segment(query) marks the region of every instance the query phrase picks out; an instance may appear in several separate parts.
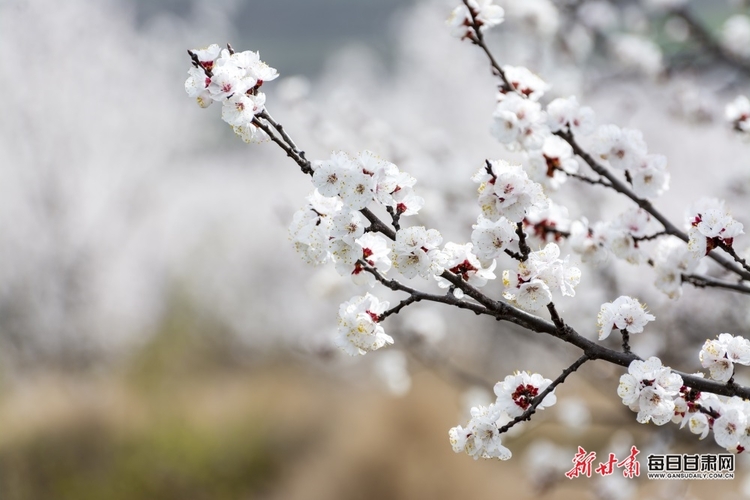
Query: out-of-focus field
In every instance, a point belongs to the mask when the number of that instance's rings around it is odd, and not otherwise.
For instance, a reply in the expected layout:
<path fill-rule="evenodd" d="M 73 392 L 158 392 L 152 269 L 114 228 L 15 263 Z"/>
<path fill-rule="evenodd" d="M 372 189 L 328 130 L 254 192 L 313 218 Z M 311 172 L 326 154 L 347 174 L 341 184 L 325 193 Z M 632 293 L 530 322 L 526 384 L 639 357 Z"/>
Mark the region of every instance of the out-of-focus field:
<path fill-rule="evenodd" d="M 5 386 L 0 402 L 0 497 L 4 500 L 51 499 L 99 500 L 142 499 L 218 500 L 225 499 L 393 499 L 532 498 L 568 499 L 591 498 L 596 479 L 562 479 L 545 493 L 532 489 L 524 454 L 531 434 L 572 447 L 605 448 L 613 433 L 624 423 L 623 409 L 590 388 L 571 383 L 562 389 L 586 398 L 596 416 L 595 423 L 579 436 L 558 422 L 555 407 L 546 411 L 534 431 L 509 440 L 515 458 L 507 462 L 474 460 L 452 452 L 446 433 L 460 418 L 460 390 L 432 372 L 417 368 L 411 393 L 396 399 L 369 382 L 341 379 L 331 372 L 285 356 L 264 356 L 262 362 L 222 341 L 220 334 L 201 335 L 196 325 L 181 321 L 165 326 L 160 336 L 126 363 L 112 370 L 62 375 L 48 371 Z M 735 498 L 742 478 L 729 482 L 650 482 L 641 478 L 637 497 L 703 498 L 720 486 L 725 498 Z M 654 429 L 634 427 L 636 443 L 648 443 Z"/>

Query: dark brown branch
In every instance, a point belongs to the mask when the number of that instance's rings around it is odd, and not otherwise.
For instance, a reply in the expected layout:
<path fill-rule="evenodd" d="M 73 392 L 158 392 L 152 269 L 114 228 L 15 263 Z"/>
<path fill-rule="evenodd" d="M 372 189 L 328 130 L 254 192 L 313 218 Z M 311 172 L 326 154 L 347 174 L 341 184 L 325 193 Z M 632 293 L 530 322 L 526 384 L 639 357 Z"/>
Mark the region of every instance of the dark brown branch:
<path fill-rule="evenodd" d="M 750 295 L 750 287 L 744 285 L 740 283 L 727 282 L 706 276 L 694 275 L 689 275 L 683 274 L 682 279 L 683 283 L 688 283 L 699 288 L 706 288 L 711 287 L 730 290 L 741 293 Z"/>
<path fill-rule="evenodd" d="M 602 178 L 597 179 L 593 179 L 577 173 L 573 173 L 567 172 L 563 170 L 567 176 L 581 181 L 593 185 L 600 185 L 609 188 L 613 187 L 609 182 L 602 180 Z"/>
<path fill-rule="evenodd" d="M 452 294 L 438 295 L 424 293 L 393 280 L 388 279 L 365 263 L 365 270 L 372 273 L 385 286 L 396 291 L 403 291 L 412 295 L 417 295 L 419 299 L 442 303 L 471 311 L 478 315 L 488 315 L 498 320 L 507 321 L 531 331 L 552 336 L 581 349 L 590 360 L 599 359 L 628 368 L 631 362 L 640 358 L 634 354 L 615 351 L 598 344 L 581 335 L 568 325 L 561 328 L 556 324 L 517 308 L 503 301 L 497 301 L 487 296 L 461 278 L 447 271 L 443 272 L 441 276 L 476 302 L 458 299 Z M 750 400 L 750 388 L 736 385 L 726 385 L 699 377 L 676 371 L 682 378 L 685 386 L 698 390 L 725 396 L 739 396 Z M 395 232 L 367 209 L 361 211 L 370 222 L 375 229 L 391 239 L 395 239 Z M 293 152 L 289 156 L 301 167 L 308 164 L 295 149 L 274 135 L 270 134 L 276 144 L 288 153 Z M 261 123 L 267 132 L 274 132 L 266 125 Z"/>
<path fill-rule="evenodd" d="M 609 180 L 612 185 L 612 189 L 628 197 L 662 224 L 664 228 L 664 233 L 678 237 L 685 242 L 689 241 L 688 235 L 673 224 L 660 212 L 655 208 L 649 200 L 639 198 L 623 181 L 619 179 L 605 167 L 599 163 L 589 154 L 581 148 L 570 131 L 562 131 L 554 132 L 571 145 L 576 155 L 582 158 L 595 172 Z M 750 279 L 750 271 L 738 267 L 721 255 L 715 252 L 712 252 L 707 255 L 724 268 L 740 276 L 744 279 Z"/>
<path fill-rule="evenodd" d="M 564 331 L 565 327 L 565 323 L 564 322 L 557 311 L 553 302 L 551 302 L 546 306 L 549 312 L 552 320 L 555 325 L 560 331 Z"/>
<path fill-rule="evenodd" d="M 392 224 L 395 230 L 398 231 L 400 230 L 400 215 L 401 215 L 397 210 L 390 206 L 386 207 L 386 209 L 389 214 L 390 215 L 392 220 Z"/>
<path fill-rule="evenodd" d="M 421 301 L 420 295 L 412 294 L 408 298 L 403 300 L 396 306 L 386 311 L 378 317 L 378 321 L 381 322 L 388 318 L 389 316 L 397 314 L 404 308 L 413 303 Z"/>
<path fill-rule="evenodd" d="M 629 333 L 626 328 L 621 330 L 622 340 L 622 344 L 623 352 L 628 353 L 632 352 L 629 343 Z"/>
<path fill-rule="evenodd" d="M 719 241 L 718 246 L 732 257 L 738 264 L 742 266 L 742 268 L 749 272 L 750 272 L 750 266 L 746 260 L 740 257 L 732 246 L 728 244 L 724 241 Z"/>
<path fill-rule="evenodd" d="M 654 234 L 640 237 L 637 237 L 633 236 L 633 240 L 636 242 L 644 241 L 648 241 L 656 239 L 662 236 L 665 236 L 669 234 L 665 231 L 661 231 Z"/>
<path fill-rule="evenodd" d="M 676 236 L 686 242 L 690 241 L 687 235 L 673 224 L 647 200 L 638 197 L 623 181 L 619 179 L 605 167 L 599 163 L 578 144 L 570 130 L 566 131 L 561 130 L 554 133 L 569 143 L 577 155 L 587 163 L 589 167 L 612 184 L 612 189 L 628 197 L 662 224 L 666 233 Z M 475 35 L 471 38 L 473 43 L 480 47 L 486 54 L 495 73 L 500 77 L 507 91 L 514 91 L 523 97 L 528 98 L 514 87 L 508 80 L 504 72 L 487 46 L 481 33 L 477 28 L 476 20 L 467 0 L 462 0 L 471 13 L 475 29 Z M 740 276 L 744 279 L 750 280 L 750 270 L 739 268 L 730 261 L 714 251 L 707 255 L 724 268 Z"/>
<path fill-rule="evenodd" d="M 521 261 L 524 262 L 528 259 L 531 249 L 526 241 L 526 235 L 523 228 L 523 222 L 519 222 L 516 226 L 516 233 L 519 237 L 519 241 L 518 243 L 521 254 Z"/>
<path fill-rule="evenodd" d="M 721 416 L 717 411 L 710 408 L 705 407 L 700 404 L 695 404 L 693 407 L 698 411 L 707 415 L 715 419 L 719 418 Z"/>

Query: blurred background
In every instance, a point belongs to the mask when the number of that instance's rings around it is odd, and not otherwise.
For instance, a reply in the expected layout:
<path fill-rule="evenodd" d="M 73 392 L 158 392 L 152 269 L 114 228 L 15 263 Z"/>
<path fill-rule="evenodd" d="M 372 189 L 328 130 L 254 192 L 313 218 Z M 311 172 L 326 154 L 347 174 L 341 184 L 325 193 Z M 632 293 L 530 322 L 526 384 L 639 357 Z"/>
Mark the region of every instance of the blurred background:
<path fill-rule="evenodd" d="M 467 242 L 477 213 L 472 175 L 486 158 L 517 159 L 488 134 L 497 89 L 480 51 L 451 37 L 444 22 L 456 2 L 391 0 L 67 0 L 1 0 L 0 5 L 0 86 L 3 98 L 0 129 L 0 499 L 336 499 L 573 498 L 743 498 L 750 495 L 750 464 L 740 454 L 735 481 L 647 481 L 617 477 L 563 480 L 577 447 L 624 457 L 633 443 L 647 453 L 719 453 L 719 447 L 674 426 L 640 426 L 615 393 L 621 369 L 598 363 L 587 366 L 557 391 L 559 402 L 503 441 L 515 454 L 511 462 L 477 461 L 451 452 L 447 429 L 467 421 L 470 406 L 490 401 L 494 383 L 516 370 L 532 370 L 552 379 L 579 354 L 552 340 L 462 312 L 425 304 L 414 305 L 385 324 L 396 346 L 353 360 L 331 346 L 339 303 L 360 292 L 331 268 L 305 267 L 288 241 L 286 228 L 312 187 L 273 144 L 246 146 L 221 122 L 217 106 L 202 111 L 182 90 L 189 63 L 185 49 L 229 42 L 238 50 L 257 50 L 283 77 L 266 85 L 268 107 L 312 159 L 326 158 L 332 150 L 373 150 L 415 176 L 426 206 L 413 223 L 438 228 L 447 241 Z M 574 94 L 597 112 L 597 122 L 642 129 L 650 151 L 668 156 L 672 189 L 655 204 L 680 225 L 687 206 L 704 194 L 724 198 L 739 221 L 750 225 L 750 145 L 723 120 L 724 104 L 750 90 L 750 8 L 742 1 L 691 1 L 683 11 L 667 1 L 497 0 L 506 10 L 506 22 L 487 36 L 502 64 L 526 65 L 553 85 L 549 98 Z M 558 304 L 566 320 L 594 339 L 599 305 L 625 293 L 645 301 L 658 319 L 650 333 L 633 339 L 633 350 L 689 372 L 700 369 L 697 353 L 704 340 L 724 331 L 748 336 L 749 300 L 726 292 L 686 289 L 683 298 L 672 302 L 653 287 L 653 271 L 614 261 L 603 269 L 581 264 L 584 276 L 575 299 Z M 610 220 L 628 206 L 624 200 L 569 180 L 554 197 L 574 219 Z M 500 296 L 500 282 L 485 289 Z"/>

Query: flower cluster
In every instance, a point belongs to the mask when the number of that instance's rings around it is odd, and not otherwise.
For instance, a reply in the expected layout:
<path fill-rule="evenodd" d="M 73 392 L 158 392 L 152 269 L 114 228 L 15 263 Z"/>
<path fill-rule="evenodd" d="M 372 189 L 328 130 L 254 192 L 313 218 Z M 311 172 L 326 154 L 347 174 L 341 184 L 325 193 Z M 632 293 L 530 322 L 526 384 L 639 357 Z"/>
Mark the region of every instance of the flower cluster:
<path fill-rule="evenodd" d="M 598 317 L 597 323 L 599 327 L 599 340 L 604 340 L 609 336 L 613 329 L 625 330 L 629 333 L 642 333 L 645 325 L 649 322 L 655 320 L 655 317 L 647 312 L 646 306 L 642 304 L 636 299 L 626 296 L 621 296 L 612 302 L 602 304 Z"/>
<path fill-rule="evenodd" d="M 690 251 L 686 243 L 676 237 L 668 237 L 660 240 L 656 248 L 653 262 L 657 277 L 654 285 L 672 299 L 682 296 L 682 276 L 690 274 L 697 270 L 701 259 Z"/>
<path fill-rule="evenodd" d="M 526 98 L 515 92 L 505 94 L 499 93 L 500 99 L 493 115 L 493 123 L 490 130 L 492 135 L 501 143 L 506 145 L 510 150 L 536 150 L 541 148 L 549 134 L 549 130 L 546 113 L 543 111 L 540 103 L 530 98 Z M 539 97 L 543 92 L 538 90 L 529 95 Z"/>
<path fill-rule="evenodd" d="M 683 386 L 680 390 L 679 396 L 675 400 L 675 412 L 672 422 L 681 424 L 681 429 L 687 425 L 692 433 L 698 435 L 703 439 L 713 430 L 715 442 L 728 451 L 739 453 L 745 450 L 750 444 L 750 403 L 738 397 L 720 397 L 713 394 L 700 392 Z"/>
<path fill-rule="evenodd" d="M 261 61 L 258 53 L 250 51 L 235 52 L 229 48 L 223 50 L 215 43 L 206 48 L 190 51 L 195 66 L 189 70 L 189 76 L 185 83 L 185 89 L 189 96 L 195 98 L 200 107 L 206 108 L 216 101 L 222 102 L 222 119 L 234 128 L 235 132 L 247 142 L 257 142 L 267 139 L 266 134 L 253 123 L 255 115 L 263 111 L 266 98 L 264 93 L 259 90 L 263 83 L 278 78 L 277 71 Z"/>
<path fill-rule="evenodd" d="M 535 240 L 540 246 L 550 241 L 559 242 L 570 234 L 571 222 L 567 208 L 550 200 L 548 208 L 544 210 L 534 210 L 529 213 L 523 222 L 525 230 L 530 241 Z"/>
<path fill-rule="evenodd" d="M 714 420 L 713 424 L 714 436 L 716 443 L 730 451 L 739 453 L 750 447 L 750 406 L 750 402 L 737 397 L 732 397 L 724 403 L 718 412 L 720 416 Z"/>
<path fill-rule="evenodd" d="M 494 391 L 497 397 L 495 405 L 505 412 L 509 417 L 514 418 L 520 416 L 530 407 L 533 400 L 545 390 L 553 382 L 549 379 L 545 379 L 541 374 L 533 374 L 523 371 L 507 376 L 502 382 L 498 382 L 494 387 Z M 554 391 L 545 396 L 536 409 L 543 409 L 551 406 L 555 404 L 557 399 Z"/>
<path fill-rule="evenodd" d="M 513 66 L 505 65 L 502 69 L 506 79 L 513 88 L 513 91 L 503 88 L 499 97 L 499 102 L 506 98 L 508 93 L 515 91 L 533 101 L 537 101 L 550 89 L 550 85 L 545 82 L 542 78 L 532 72 L 528 68 L 521 66 Z"/>
<path fill-rule="evenodd" d="M 630 364 L 628 373 L 621 376 L 617 393 L 625 404 L 638 413 L 637 420 L 641 423 L 652 422 L 657 425 L 663 425 L 670 421 L 683 427 L 688 426 L 689 430 L 703 439 L 713 430 L 716 443 L 727 450 L 736 453 L 744 451 L 750 444 L 750 402 L 738 397 L 726 397 L 700 391 L 685 386 L 680 375 L 663 366 L 658 358 L 652 357 L 645 361 L 635 360 Z M 741 337 L 734 337 L 728 334 L 721 334 L 718 340 L 708 340 L 701 353 L 701 361 L 711 361 L 703 365 L 719 376 L 719 380 L 727 381 L 732 372 L 732 359 L 737 363 L 739 359 L 750 365 L 750 343 Z"/>
<path fill-rule="evenodd" d="M 657 425 L 663 425 L 671 421 L 675 412 L 675 400 L 683 384 L 681 376 L 672 372 L 669 367 L 663 367 L 661 361 L 656 357 L 652 357 L 645 361 L 635 360 L 630 364 L 628 373 L 621 376 L 617 392 L 625 404 L 633 411 L 638 412 L 637 419 L 638 423 L 646 423 L 650 421 Z"/>
<path fill-rule="evenodd" d="M 669 175 L 666 169 L 666 158 L 661 155 L 648 154 L 647 147 L 640 131 L 629 129 L 622 129 L 614 125 L 602 125 L 596 132 L 592 146 L 592 151 L 602 159 L 607 161 L 615 169 L 625 171 L 626 177 L 630 183 L 635 194 L 642 198 L 653 198 L 661 194 L 668 189 L 669 181 Z"/>
<path fill-rule="evenodd" d="M 743 233 L 743 225 L 734 219 L 724 205 L 723 201 L 711 198 L 703 198 L 691 206 L 687 214 L 687 223 L 690 240 L 688 246 L 691 251 L 699 258 L 706 255 L 717 246 L 724 245 L 731 247 L 735 237 Z"/>
<path fill-rule="evenodd" d="M 473 247 L 472 243 L 460 244 L 448 242 L 443 249 L 440 263 L 442 267 L 461 278 L 464 281 L 475 287 L 483 287 L 488 281 L 496 278 L 494 271 L 496 263 L 493 259 L 488 267 L 484 267 L 477 257 L 473 252 Z M 441 288 L 448 288 L 452 285 L 448 280 L 436 275 L 435 277 L 438 283 Z"/>
<path fill-rule="evenodd" d="M 338 334 L 335 338 L 335 344 L 350 355 L 363 355 L 371 351 L 379 349 L 387 344 L 394 344 L 393 338 L 386 334 L 383 328 L 379 323 L 380 317 L 387 309 L 390 304 L 386 301 L 381 302 L 369 293 L 363 296 L 357 296 L 339 306 L 339 319 Z"/>
<path fill-rule="evenodd" d="M 439 247 L 443 239 L 439 232 L 433 228 L 428 230 L 421 226 L 416 226 L 397 231 L 394 247 L 394 267 L 404 276 L 408 278 L 414 278 L 417 274 L 426 279 L 441 274 L 444 270 L 441 264 L 445 261 L 443 254 Z"/>
<path fill-rule="evenodd" d="M 683 386 L 680 390 L 678 397 L 675 400 L 675 413 L 672 419 L 672 423 L 679 423 L 683 429 L 687 424 L 690 431 L 694 434 L 700 435 L 701 440 L 707 436 L 713 424 L 713 418 L 700 410 L 717 411 L 721 409 L 721 402 L 717 396 L 709 393 L 705 393 Z"/>
<path fill-rule="evenodd" d="M 647 236 L 651 219 L 650 214 L 641 208 L 631 208 L 609 222 L 598 222 L 591 226 L 586 219 L 574 222 L 571 226 L 570 242 L 574 251 L 580 254 L 583 261 L 600 264 L 606 261 L 610 252 L 616 256 L 633 264 L 639 264 L 645 261 L 646 257 L 638 243 L 638 239 Z"/>
<path fill-rule="evenodd" d="M 476 459 L 480 458 L 498 458 L 504 460 L 511 458 L 511 451 L 502 445 L 499 430 L 499 421 L 507 421 L 524 413 L 538 396 L 549 387 L 552 381 L 539 374 L 531 374 L 527 372 L 519 372 L 508 376 L 503 381 L 496 384 L 494 390 L 497 397 L 496 401 L 486 406 L 475 407 L 471 409 L 471 418 L 466 427 L 458 426 L 450 429 L 449 438 L 454 452 L 459 453 L 464 452 Z M 543 409 L 556 404 L 556 397 L 553 390 L 537 405 L 537 409 Z"/>
<path fill-rule="evenodd" d="M 504 160 L 490 161 L 472 177 L 473 181 L 480 184 L 478 191 L 479 196 L 478 201 L 484 215 L 492 221 L 496 221 L 503 216 L 512 222 L 520 223 L 531 209 L 542 210 L 547 208 L 549 202 L 544 193 L 541 185 L 531 180 L 525 170 L 520 165 L 512 165 Z"/>
<path fill-rule="evenodd" d="M 568 174 L 574 174 L 578 172 L 579 166 L 578 162 L 574 155 L 572 147 L 564 140 L 557 136 L 553 135 L 546 138 L 541 150 L 530 151 L 527 155 L 527 171 L 531 179 L 553 190 L 557 190 L 566 179 Z"/>
<path fill-rule="evenodd" d="M 489 261 L 497 258 L 501 256 L 510 243 L 517 240 L 516 225 L 503 216 L 494 221 L 480 214 L 475 225 L 472 226 L 474 229 L 471 236 L 472 243 L 477 256 L 480 260 Z"/>
<path fill-rule="evenodd" d="M 325 197 L 339 196 L 349 210 L 360 210 L 367 207 L 374 200 L 403 216 L 415 215 L 424 204 L 424 200 L 416 195 L 412 189 L 416 181 L 411 175 L 400 171 L 396 165 L 381 159 L 369 151 L 365 151 L 353 158 L 342 152 L 334 152 L 329 160 L 313 162 L 313 184 Z"/>
<path fill-rule="evenodd" d="M 341 211 L 343 204 L 338 198 L 324 196 L 316 190 L 307 197 L 307 205 L 295 213 L 289 229 L 290 238 L 296 249 L 305 261 L 313 265 L 319 265 L 328 262 L 331 258 L 331 239 L 334 226 L 334 219 Z M 355 220 L 351 227 L 346 227 L 346 233 L 358 238 L 364 233 L 364 218 Z M 351 245 L 355 244 L 350 237 Z M 340 216 L 339 221 L 344 220 Z"/>
<path fill-rule="evenodd" d="M 396 267 L 406 276 L 411 278 L 418 274 L 426 278 L 433 274 L 441 274 L 442 270 L 438 263 L 442 254 L 437 248 L 443 239 L 438 232 L 421 227 L 405 229 L 398 233 L 394 247 L 379 233 L 364 233 L 370 222 L 359 212 L 374 201 L 389 208 L 399 217 L 416 214 L 424 202 L 412 189 L 416 181 L 393 164 L 380 159 L 365 150 L 353 159 L 341 152 L 333 153 L 329 160 L 313 162 L 313 183 L 317 188 L 308 198 L 308 206 L 295 213 L 290 229 L 291 240 L 307 262 L 316 265 L 332 261 L 341 275 L 350 275 L 356 284 L 374 285 L 375 278 L 365 267 L 369 266 L 385 274 L 392 266 L 391 253 L 395 253 Z"/>
<path fill-rule="evenodd" d="M 469 0 L 468 3 L 471 9 L 471 13 L 464 3 L 460 5 L 453 10 L 447 22 L 451 29 L 452 35 L 462 39 L 470 37 L 473 33 L 475 24 L 479 26 L 480 32 L 498 25 L 504 21 L 504 12 L 503 8 L 493 3 L 493 0 Z"/>
<path fill-rule="evenodd" d="M 385 238 L 378 234 L 370 233 L 365 234 L 365 229 L 369 223 L 359 212 L 351 212 L 344 209 L 342 201 L 336 197 L 325 197 L 317 190 L 307 197 L 308 203 L 306 207 L 296 212 L 289 229 L 290 237 L 296 248 L 306 262 L 313 265 L 321 265 L 333 260 L 338 271 L 342 276 L 350 275 L 356 284 L 374 285 L 374 277 L 362 267 L 360 260 L 384 273 L 390 269 L 391 263 L 389 256 L 391 249 Z"/>
<path fill-rule="evenodd" d="M 550 242 L 541 250 L 529 253 L 527 261 L 519 262 L 517 272 L 512 272 L 506 269 L 503 273 L 503 282 L 505 289 L 503 296 L 525 310 L 536 311 L 552 302 L 552 291 L 557 290 L 564 296 L 575 296 L 575 287 L 580 281 L 582 271 L 568 263 L 569 257 L 560 260 L 560 250 L 557 244 Z"/>
<path fill-rule="evenodd" d="M 706 340 L 699 354 L 699 358 L 702 366 L 708 369 L 711 378 L 721 382 L 726 382 L 731 379 L 734 374 L 734 364 L 750 365 L 750 341 L 740 336 L 733 336 L 727 333 L 721 333 L 716 340 Z"/>
<path fill-rule="evenodd" d="M 507 461 L 512 455 L 509 449 L 502 445 L 497 421 L 502 417 L 502 411 L 493 404 L 486 406 L 479 406 L 471 409 L 471 419 L 465 428 L 460 425 L 449 429 L 449 438 L 454 452 L 459 453 L 464 452 L 475 459 L 482 458 L 496 458 Z"/>
<path fill-rule="evenodd" d="M 587 136 L 594 132 L 595 124 L 595 118 L 594 111 L 589 107 L 581 107 L 576 97 L 572 96 L 568 98 L 557 98 L 550 102 L 547 107 L 548 123 L 551 132 L 566 131 L 568 129 L 576 135 Z"/>

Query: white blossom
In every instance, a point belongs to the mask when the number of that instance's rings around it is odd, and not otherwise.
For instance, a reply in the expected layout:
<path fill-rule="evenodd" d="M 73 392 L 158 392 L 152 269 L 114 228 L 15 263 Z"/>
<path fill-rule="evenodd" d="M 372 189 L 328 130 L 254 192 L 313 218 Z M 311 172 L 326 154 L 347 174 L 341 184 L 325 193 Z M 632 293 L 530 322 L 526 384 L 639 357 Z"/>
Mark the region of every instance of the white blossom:
<path fill-rule="evenodd" d="M 743 225 L 734 219 L 724 205 L 723 201 L 711 198 L 703 198 L 688 208 L 686 220 L 690 239 L 687 247 L 698 257 L 702 257 L 707 254 L 721 242 L 731 247 L 735 237 L 743 233 Z"/>
<path fill-rule="evenodd" d="M 665 156 L 650 154 L 644 157 L 637 166 L 629 171 L 633 191 L 638 197 L 651 199 L 660 195 L 668 189 L 670 176 L 666 169 L 667 161 Z"/>
<path fill-rule="evenodd" d="M 565 234 L 569 234 L 571 229 L 571 222 L 568 211 L 566 207 L 549 200 L 549 206 L 545 209 L 541 210 L 535 209 L 530 210 L 523 222 L 526 233 L 530 244 L 535 240 L 541 245 L 551 241 L 559 242 L 564 238 Z"/>
<path fill-rule="evenodd" d="M 506 65 L 502 68 L 506 78 L 515 90 L 533 101 L 538 101 L 550 87 L 547 83 L 543 81 L 540 77 L 529 70 L 528 68 L 520 66 L 519 67 Z M 508 94 L 500 94 L 500 101 Z"/>
<path fill-rule="evenodd" d="M 454 452 L 459 453 L 464 452 L 475 459 L 482 458 L 496 458 L 507 461 L 512 455 L 509 449 L 502 445 L 497 422 L 503 412 L 491 404 L 487 406 L 480 406 L 471 408 L 471 419 L 466 427 L 458 426 L 450 429 L 449 438 Z"/>
<path fill-rule="evenodd" d="M 642 304 L 636 299 L 626 296 L 620 296 L 614 302 L 602 304 L 598 316 L 599 336 L 599 340 L 607 339 L 613 329 L 626 330 L 630 333 L 640 333 L 648 322 L 655 320 L 655 317 L 647 312 L 646 306 Z"/>
<path fill-rule="evenodd" d="M 632 361 L 629 367 L 628 373 L 621 376 L 617 393 L 623 399 L 623 404 L 628 405 L 631 410 L 638 412 L 637 419 L 638 423 L 646 423 L 650 421 L 657 425 L 664 425 L 673 418 L 675 409 L 675 399 L 684 383 L 678 374 L 672 373 L 668 367 L 663 367 L 658 357 L 652 357 L 645 361 L 637 360 Z"/>
<path fill-rule="evenodd" d="M 495 4 L 493 0 L 469 0 L 469 4 L 481 32 L 500 24 L 504 21 L 504 12 L 503 8 Z M 452 35 L 462 39 L 470 36 L 473 32 L 473 23 L 472 14 L 463 3 L 455 8 L 446 22 L 450 26 Z"/>
<path fill-rule="evenodd" d="M 579 168 L 578 162 L 574 155 L 572 147 L 563 139 L 554 135 L 547 137 L 541 150 L 535 150 L 528 153 L 527 171 L 531 179 L 553 190 L 558 189 L 562 183 L 566 182 L 567 177 L 566 173 L 575 174 Z"/>
<path fill-rule="evenodd" d="M 357 258 L 364 261 L 371 267 L 376 269 L 380 274 L 384 274 L 389 271 L 392 265 L 390 258 L 391 249 L 389 244 L 385 237 L 378 233 L 369 232 L 365 234 L 356 240 L 356 244 L 361 248 L 361 254 Z M 370 286 L 374 286 L 376 278 L 362 266 L 359 262 L 355 262 L 354 267 L 351 273 L 353 281 L 357 284 L 366 284 Z"/>
<path fill-rule="evenodd" d="M 222 110 L 222 119 L 229 124 L 233 126 L 240 126 L 247 125 L 252 121 L 254 116 L 263 111 L 266 98 L 262 92 L 255 95 L 249 95 L 242 93 L 236 93 L 229 98 L 223 101 Z"/>
<path fill-rule="evenodd" d="M 475 287 L 483 287 L 488 281 L 496 278 L 494 271 L 497 263 L 493 260 L 488 267 L 484 267 L 473 252 L 473 247 L 472 243 L 467 243 L 463 245 L 451 242 L 445 244 L 441 257 L 440 265 L 444 268 Z M 439 286 L 442 288 L 447 288 L 451 286 L 450 282 L 439 276 L 435 276 Z"/>
<path fill-rule="evenodd" d="M 317 190 L 307 197 L 308 205 L 295 213 L 289 229 L 290 238 L 296 249 L 308 263 L 315 265 L 323 264 L 329 261 L 331 257 L 330 250 L 330 241 L 333 224 L 332 216 L 336 214 L 341 208 L 342 204 L 341 200 L 335 197 L 325 197 Z"/>
<path fill-rule="evenodd" d="M 389 303 L 385 301 L 380 301 L 369 293 L 363 296 L 357 296 L 339 306 L 339 318 L 338 335 L 335 339 L 335 344 L 351 356 L 362 355 L 378 349 L 394 342 L 393 338 L 386 334 L 379 322 L 379 317 L 388 309 Z"/>
<path fill-rule="evenodd" d="M 630 170 L 636 168 L 647 153 L 647 147 L 640 131 L 629 129 L 621 129 L 615 125 L 602 125 L 598 129 L 594 137 L 594 142 L 591 150 L 601 158 L 608 161 L 613 168 L 624 170 Z"/>
<path fill-rule="evenodd" d="M 740 444 L 740 439 L 745 439 L 748 421 L 747 414 L 747 408 L 743 401 L 738 398 L 732 398 L 724 407 L 720 417 L 716 419 L 713 424 L 714 437 L 717 444 L 731 451 L 738 451 L 737 448 Z"/>
<path fill-rule="evenodd" d="M 560 248 L 554 243 L 550 242 L 541 250 L 530 253 L 527 260 L 523 262 L 519 262 L 517 272 L 503 271 L 503 283 L 505 287 L 503 295 L 506 299 L 515 303 L 520 307 L 531 311 L 535 311 L 551 303 L 553 290 L 559 291 L 563 296 L 575 296 L 575 287 L 580 281 L 581 273 L 578 268 L 569 264 L 569 257 L 560 260 Z"/>
<path fill-rule="evenodd" d="M 595 265 L 601 265 L 608 259 L 609 253 L 607 246 L 607 226 L 602 222 L 598 222 L 591 226 L 586 218 L 583 218 L 579 221 L 574 221 L 571 225 L 570 230 L 571 234 L 569 239 L 572 249 L 581 256 L 581 261 L 591 263 Z"/>
<path fill-rule="evenodd" d="M 533 208 L 541 210 L 547 208 L 549 202 L 544 193 L 541 185 L 531 180 L 520 165 L 512 165 L 503 160 L 488 161 L 487 166 L 479 170 L 471 179 L 480 184 L 478 191 L 479 197 L 478 201 L 483 213 L 489 220 L 496 221 L 502 216 L 513 222 L 522 222 L 527 212 Z"/>
<path fill-rule="evenodd" d="M 567 126 L 577 136 L 587 136 L 594 132 L 595 126 L 595 118 L 594 111 L 589 107 L 581 107 L 574 95 L 568 98 L 558 98 L 549 103 L 547 107 L 548 124 L 552 132 L 566 131 Z"/>
<path fill-rule="evenodd" d="M 517 240 L 516 227 L 513 223 L 504 217 L 500 217 L 497 221 L 493 221 L 480 214 L 475 225 L 472 226 L 474 230 L 471 237 L 476 254 L 479 259 L 485 261 L 489 261 L 497 258 L 501 256 L 510 243 Z"/>
<path fill-rule="evenodd" d="M 733 336 L 727 333 L 721 333 L 716 340 L 706 340 L 699 354 L 699 358 L 702 366 L 708 369 L 712 379 L 722 382 L 727 382 L 734 374 L 734 364 L 750 365 L 750 341 L 740 336 Z"/>
<path fill-rule="evenodd" d="M 365 230 L 369 223 L 362 213 L 358 211 L 354 211 L 342 210 L 333 217 L 332 221 L 331 238 L 341 240 L 347 244 L 353 246 L 358 238 L 364 235 Z"/>
<path fill-rule="evenodd" d="M 493 115 L 494 120 L 490 130 L 493 136 L 500 142 L 507 145 L 511 149 L 519 149 L 532 150 L 542 148 L 545 139 L 550 133 L 546 115 L 538 102 L 525 98 L 513 92 L 504 95 L 499 102 Z"/>
<path fill-rule="evenodd" d="M 259 127 L 252 123 L 247 123 L 249 124 L 238 126 L 234 126 L 233 129 L 236 134 L 240 136 L 245 143 L 262 143 L 270 140 L 269 136 Z"/>
<path fill-rule="evenodd" d="M 214 101 L 211 95 L 208 91 L 207 86 L 210 80 L 206 75 L 204 70 L 201 68 L 192 67 L 188 72 L 189 76 L 185 83 L 185 90 L 189 96 L 195 98 L 198 105 L 202 108 L 206 108 L 211 105 Z"/>
<path fill-rule="evenodd" d="M 549 379 L 546 379 L 538 373 L 532 374 L 522 371 L 506 377 L 502 382 L 498 382 L 494 387 L 494 391 L 497 397 L 496 406 L 500 409 L 504 411 L 512 418 L 522 415 L 531 405 L 533 399 L 542 393 L 553 382 Z M 544 409 L 556 404 L 556 397 L 553 390 L 542 401 L 537 407 L 537 409 Z"/>
<path fill-rule="evenodd" d="M 419 275 L 427 280 L 431 276 L 442 274 L 443 269 L 440 263 L 443 259 L 440 248 L 443 238 L 437 230 L 433 229 L 426 230 L 422 225 L 399 230 L 396 234 L 396 240 L 394 246 L 394 256 L 393 263 L 395 268 L 403 275 L 409 279 Z"/>
<path fill-rule="evenodd" d="M 671 299 L 677 298 L 682 295 L 682 275 L 694 273 L 700 261 L 693 252 L 689 251 L 687 244 L 678 238 L 673 236 L 669 236 L 661 239 L 657 245 L 653 259 L 654 267 L 657 277 L 654 285 Z"/>

